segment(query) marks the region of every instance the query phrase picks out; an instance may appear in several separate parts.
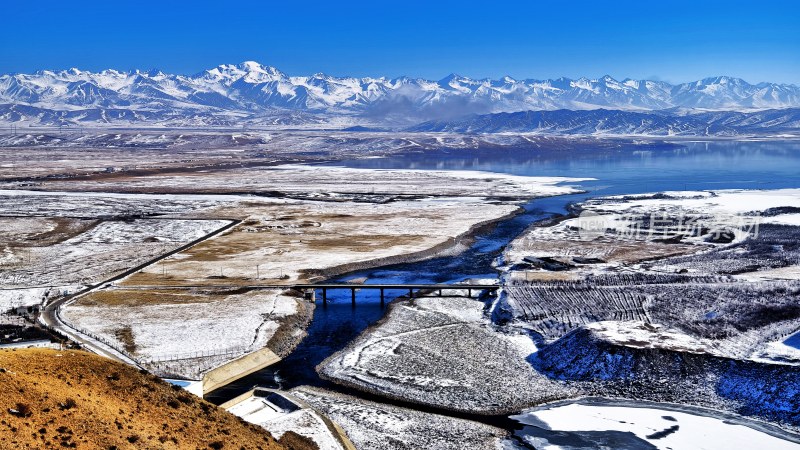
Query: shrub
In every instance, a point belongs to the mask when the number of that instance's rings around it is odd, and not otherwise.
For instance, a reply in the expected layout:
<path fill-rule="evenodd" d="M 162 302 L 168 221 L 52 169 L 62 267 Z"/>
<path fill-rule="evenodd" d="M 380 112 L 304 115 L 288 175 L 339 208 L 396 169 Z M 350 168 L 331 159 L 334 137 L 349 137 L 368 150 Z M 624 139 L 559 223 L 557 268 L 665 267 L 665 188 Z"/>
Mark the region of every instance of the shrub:
<path fill-rule="evenodd" d="M 75 400 L 71 398 L 67 398 L 64 402 L 60 403 L 59 404 L 59 408 L 62 410 L 68 410 L 73 408 L 77 405 Z"/>
<path fill-rule="evenodd" d="M 30 408 L 27 404 L 17 403 L 14 408 L 10 408 L 8 411 L 10 414 L 19 417 L 27 417 L 31 416 L 32 412 Z"/>
<path fill-rule="evenodd" d="M 282 435 L 278 442 L 286 448 L 290 450 L 319 450 L 318 445 L 314 441 L 307 437 L 292 431 L 288 431 Z"/>

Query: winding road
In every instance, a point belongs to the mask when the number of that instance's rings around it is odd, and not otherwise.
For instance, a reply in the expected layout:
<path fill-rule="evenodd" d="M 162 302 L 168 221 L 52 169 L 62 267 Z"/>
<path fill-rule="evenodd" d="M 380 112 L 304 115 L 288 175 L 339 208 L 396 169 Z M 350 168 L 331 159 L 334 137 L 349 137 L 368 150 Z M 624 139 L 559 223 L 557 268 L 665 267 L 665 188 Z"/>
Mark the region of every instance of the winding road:
<path fill-rule="evenodd" d="M 228 224 L 190 242 L 120 273 L 110 278 L 88 286 L 73 294 L 56 299 L 47 303 L 40 314 L 39 321 L 45 326 L 54 330 L 93 352 L 109 358 L 117 360 L 136 367 L 141 368 L 137 362 L 125 354 L 74 328 L 64 321 L 60 316 L 61 308 L 85 295 L 124 278 L 175 254 L 186 250 L 198 244 L 223 233 L 242 222 L 237 219 L 213 219 L 217 220 L 229 220 Z M 195 219 L 199 221 L 208 219 Z"/>

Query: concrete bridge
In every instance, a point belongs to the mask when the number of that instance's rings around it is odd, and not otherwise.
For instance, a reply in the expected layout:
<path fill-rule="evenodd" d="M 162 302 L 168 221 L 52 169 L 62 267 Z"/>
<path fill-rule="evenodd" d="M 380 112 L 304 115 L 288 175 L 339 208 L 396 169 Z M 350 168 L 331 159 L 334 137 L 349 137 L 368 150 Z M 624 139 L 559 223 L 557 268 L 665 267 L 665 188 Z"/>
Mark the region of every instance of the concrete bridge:
<path fill-rule="evenodd" d="M 493 294 L 502 286 L 497 284 L 480 285 L 475 284 L 389 284 L 322 283 L 309 284 L 269 284 L 237 285 L 233 284 L 183 285 L 115 286 L 114 289 L 145 290 L 196 289 L 220 289 L 275 290 L 279 289 L 284 290 L 293 289 L 303 292 L 307 300 L 316 301 L 316 290 L 321 290 L 323 305 L 327 305 L 327 295 L 329 290 L 351 290 L 351 301 L 355 306 L 356 300 L 356 292 L 360 290 L 380 290 L 380 302 L 385 304 L 385 290 L 400 290 L 408 292 L 408 298 L 414 298 L 415 294 L 428 294 L 435 293 L 438 297 L 449 291 L 452 296 L 454 291 L 466 291 L 469 298 L 473 297 L 473 291 L 479 294 L 485 292 Z"/>
<path fill-rule="evenodd" d="M 342 289 L 351 291 L 351 301 L 355 306 L 356 298 L 356 290 L 380 290 L 380 300 L 382 304 L 385 302 L 385 290 L 401 290 L 408 291 L 408 298 L 414 298 L 414 292 L 435 293 L 439 296 L 443 296 L 443 291 L 467 291 L 467 296 L 471 298 L 474 291 L 495 293 L 500 287 L 500 285 L 452 284 L 364 284 L 342 283 L 321 283 L 317 284 L 299 284 L 291 286 L 296 289 L 308 292 L 310 290 L 312 296 L 311 301 L 315 300 L 315 294 L 316 290 L 321 290 L 323 305 L 327 304 L 327 290 L 340 290 Z"/>

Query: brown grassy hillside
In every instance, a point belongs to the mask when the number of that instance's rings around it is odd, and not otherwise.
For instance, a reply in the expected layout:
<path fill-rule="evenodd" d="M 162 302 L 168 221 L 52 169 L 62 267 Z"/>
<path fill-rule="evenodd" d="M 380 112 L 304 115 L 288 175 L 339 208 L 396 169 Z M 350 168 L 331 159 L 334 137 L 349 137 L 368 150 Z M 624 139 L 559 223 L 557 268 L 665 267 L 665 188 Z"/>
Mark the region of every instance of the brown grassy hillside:
<path fill-rule="evenodd" d="M 219 408 L 165 382 L 152 375 L 144 374 L 131 367 L 85 352 L 34 349 L 30 350 L 0 350 L 0 449 L 49 449 L 64 448 L 99 449 L 284 449 L 265 430 L 245 422 Z"/>

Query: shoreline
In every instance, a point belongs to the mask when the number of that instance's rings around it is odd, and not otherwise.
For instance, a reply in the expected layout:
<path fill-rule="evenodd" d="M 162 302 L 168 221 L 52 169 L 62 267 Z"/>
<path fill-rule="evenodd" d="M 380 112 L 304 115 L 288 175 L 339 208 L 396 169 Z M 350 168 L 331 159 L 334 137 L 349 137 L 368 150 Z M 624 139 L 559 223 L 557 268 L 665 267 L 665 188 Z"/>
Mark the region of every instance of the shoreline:
<path fill-rule="evenodd" d="M 780 140 L 794 141 L 800 139 L 800 135 L 785 134 L 765 135 L 735 135 L 731 136 L 675 135 L 621 134 L 576 134 L 533 132 L 503 132 L 479 133 L 444 131 L 408 131 L 392 129 L 363 131 L 348 130 L 352 125 L 345 127 L 308 127 L 262 126 L 250 125 L 243 131 L 241 127 L 222 126 L 218 127 L 210 126 L 197 127 L 187 126 L 166 126 L 162 124 L 155 124 L 151 126 L 131 126 L 124 124 L 107 126 L 80 126 L 81 133 L 85 134 L 93 132 L 103 133 L 114 132 L 130 132 L 160 134 L 167 132 L 182 133 L 191 132 L 204 135 L 208 134 L 233 133 L 237 134 L 282 132 L 287 133 L 318 134 L 330 135 L 331 133 L 364 136 L 406 135 L 415 136 L 437 135 L 486 136 L 525 136 L 548 137 L 566 139 L 624 139 L 628 140 L 655 139 L 667 141 L 695 140 L 706 141 L 743 141 L 754 139 L 775 141 Z M 60 127 L 47 125 L 29 126 L 18 129 L 17 136 L 35 133 L 60 132 Z M 25 148 L 42 148 L 35 146 L 28 146 Z M 10 133 L 2 133 L 1 135 L 13 135 Z"/>

